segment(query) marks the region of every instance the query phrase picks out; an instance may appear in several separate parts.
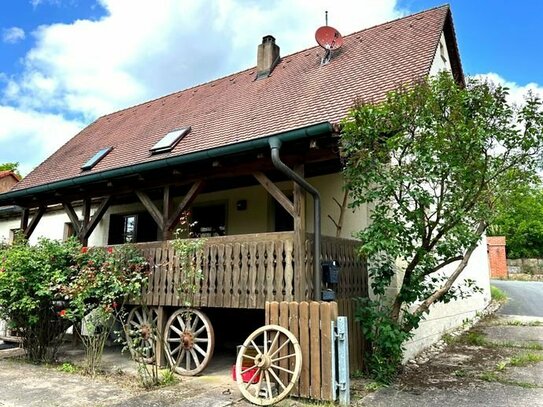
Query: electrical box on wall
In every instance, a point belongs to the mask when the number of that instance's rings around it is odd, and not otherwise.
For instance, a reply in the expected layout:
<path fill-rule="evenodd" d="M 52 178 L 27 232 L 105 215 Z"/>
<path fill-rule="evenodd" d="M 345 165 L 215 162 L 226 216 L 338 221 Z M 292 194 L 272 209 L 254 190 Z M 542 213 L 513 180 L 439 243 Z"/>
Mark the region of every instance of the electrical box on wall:
<path fill-rule="evenodd" d="M 339 263 L 335 260 L 330 261 L 326 261 L 322 262 L 321 266 L 323 275 L 323 282 L 329 284 L 339 284 L 339 278 L 340 268 Z"/>

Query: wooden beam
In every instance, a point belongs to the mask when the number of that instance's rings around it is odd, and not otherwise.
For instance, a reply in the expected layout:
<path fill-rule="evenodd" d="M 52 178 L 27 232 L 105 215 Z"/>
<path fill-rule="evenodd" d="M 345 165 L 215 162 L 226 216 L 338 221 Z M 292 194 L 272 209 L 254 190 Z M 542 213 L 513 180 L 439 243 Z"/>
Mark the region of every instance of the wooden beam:
<path fill-rule="evenodd" d="M 138 197 L 151 216 L 157 224 L 162 231 L 164 228 L 164 220 L 162 214 L 149 197 L 148 195 L 141 191 L 136 190 L 135 193 Z"/>
<path fill-rule="evenodd" d="M 20 230 L 24 233 L 25 230 L 27 229 L 29 220 L 29 209 L 27 208 L 23 208 L 22 210 L 21 217 Z"/>
<path fill-rule="evenodd" d="M 277 201 L 291 216 L 295 217 L 294 205 L 290 200 L 264 173 L 260 172 L 255 172 L 253 175 L 257 180 Z"/>
<path fill-rule="evenodd" d="M 67 214 L 71 221 L 76 235 L 79 236 L 82 227 L 81 222 L 78 217 L 74 210 L 72 205 L 68 202 L 63 202 L 62 205 Z"/>
<path fill-rule="evenodd" d="M 112 200 L 111 196 L 106 196 L 102 201 L 94 213 L 86 226 L 85 225 L 83 236 L 82 234 L 83 239 L 88 239 L 98 224 L 109 207 Z"/>
<path fill-rule="evenodd" d="M 204 185 L 204 181 L 201 179 L 195 182 L 185 196 L 182 202 L 178 206 L 174 212 L 170 217 L 167 222 L 167 229 L 172 230 L 177 224 L 179 220 L 181 215 L 191 204 L 197 196 L 202 189 Z"/>
<path fill-rule="evenodd" d="M 43 215 L 46 211 L 47 207 L 45 206 L 40 206 L 35 214 L 32 219 L 29 225 L 25 228 L 24 233 L 25 239 L 29 239 Z"/>

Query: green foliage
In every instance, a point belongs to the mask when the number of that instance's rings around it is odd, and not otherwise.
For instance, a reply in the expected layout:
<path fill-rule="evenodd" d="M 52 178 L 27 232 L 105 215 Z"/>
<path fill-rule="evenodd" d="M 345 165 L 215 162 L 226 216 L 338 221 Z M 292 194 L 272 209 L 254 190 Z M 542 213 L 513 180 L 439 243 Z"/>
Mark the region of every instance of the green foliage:
<path fill-rule="evenodd" d="M 492 221 L 496 206 L 519 188 L 534 179 L 543 148 L 543 111 L 541 99 L 529 94 L 523 107 L 510 106 L 506 101 L 507 89 L 477 80 L 468 80 L 466 86 L 459 86 L 448 72 L 401 88 L 388 94 L 386 100 L 378 104 L 359 102 L 342 122 L 341 154 L 344 160 L 344 172 L 354 207 L 369 203 L 371 210 L 371 224 L 357 234 L 361 241 L 361 254 L 367 258 L 372 289 L 377 296 L 386 296 L 401 264 L 403 275 L 397 285 L 400 291 L 392 298 L 388 311 L 390 320 L 380 317 L 376 319 L 381 324 L 365 330 L 366 336 L 373 341 L 373 347 L 380 346 L 384 334 L 390 339 L 390 332 L 410 332 L 416 328 L 433 303 L 450 301 L 468 296 L 479 290 L 474 281 L 459 279 L 485 228 Z M 399 348 L 394 349 L 392 359 L 397 362 Z M 394 333 L 394 340 L 402 336 Z"/>
<path fill-rule="evenodd" d="M 491 295 L 491 299 L 498 302 L 505 303 L 508 299 L 507 294 L 496 286 L 491 285 L 490 287 Z"/>
<path fill-rule="evenodd" d="M 412 337 L 411 333 L 404 331 L 398 322 L 393 320 L 390 315 L 390 308 L 381 301 L 373 301 L 366 298 L 358 298 L 355 315 L 355 319 L 360 323 L 364 337 L 372 344 L 371 348 L 367 349 L 365 353 L 365 360 L 368 366 L 368 372 L 378 383 L 389 384 L 396 375 L 403 356 L 403 345 L 408 338 Z"/>
<path fill-rule="evenodd" d="M 104 346 L 113 326 L 114 316 L 120 313 L 125 302 L 130 298 L 140 298 L 148 277 L 148 263 L 137 247 L 130 245 L 123 245 L 115 248 L 92 247 L 92 248 L 82 247 L 76 257 L 76 263 L 71 267 L 74 271 L 72 279 L 59 282 L 58 289 L 68 303 L 68 307 L 61 311 L 62 316 L 74 322 L 75 326 L 81 327 L 80 336 L 86 351 L 86 371 L 94 376 L 100 367 Z"/>
<path fill-rule="evenodd" d="M 200 238 L 194 238 L 193 234 L 191 230 L 193 225 L 189 222 L 190 212 L 187 211 L 182 214 L 180 220 L 180 227 L 175 231 L 176 238 L 172 242 L 178 258 L 181 277 L 177 289 L 177 294 L 186 308 L 192 306 L 192 299 L 194 294 L 198 292 L 203 278 L 203 272 L 198 261 L 202 254 L 206 239 Z M 190 238 L 184 238 L 185 236 Z"/>
<path fill-rule="evenodd" d="M 543 355 L 539 353 L 523 353 L 514 357 L 513 356 L 509 362 L 510 367 L 511 366 L 517 366 L 519 367 L 537 363 L 543 361 Z"/>
<path fill-rule="evenodd" d="M 13 245 L 0 248 L 0 318 L 7 320 L 13 329 L 18 330 L 22 334 L 24 346 L 30 359 L 34 361 L 50 361 L 54 359 L 59 341 L 59 337 L 67 326 L 66 321 L 59 316 L 59 282 L 67 281 L 77 272 L 74 268 L 79 249 L 78 244 L 73 240 L 63 243 L 46 239 L 41 239 L 36 246 L 30 246 L 25 240 L 18 238 Z"/>
<path fill-rule="evenodd" d="M 12 171 L 16 174 L 21 178 L 23 178 L 22 177 L 19 172 L 19 163 L 17 162 L 9 162 L 5 163 L 1 163 L 0 166 L 0 171 Z"/>
<path fill-rule="evenodd" d="M 80 369 L 76 366 L 73 364 L 69 362 L 64 362 L 66 363 L 63 363 L 56 369 L 62 372 L 74 374 L 72 373 L 78 373 Z"/>
<path fill-rule="evenodd" d="M 519 258 L 539 258 L 543 257 L 543 191 L 541 188 L 541 182 L 524 184 L 510 193 L 507 199 L 497 205 L 496 209 L 497 215 L 490 225 L 488 235 L 501 235 L 506 236 L 506 246 L 508 258 L 516 259 Z"/>

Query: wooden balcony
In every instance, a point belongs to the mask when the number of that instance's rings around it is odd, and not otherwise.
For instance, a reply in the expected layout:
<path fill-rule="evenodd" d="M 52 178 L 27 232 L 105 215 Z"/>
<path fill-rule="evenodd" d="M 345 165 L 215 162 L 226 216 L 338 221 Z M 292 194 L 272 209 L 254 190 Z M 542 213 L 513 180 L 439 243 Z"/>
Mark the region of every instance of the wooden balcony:
<path fill-rule="evenodd" d="M 147 305 L 160 306 L 184 306 L 186 302 L 196 307 L 211 307 L 264 309 L 266 301 L 306 301 L 312 299 L 312 235 L 306 235 L 304 264 L 296 264 L 296 251 L 293 232 L 278 232 L 206 238 L 202 253 L 194 253 L 192 260 L 197 269 L 202 271 L 203 278 L 195 278 L 187 284 L 194 288 L 194 292 L 186 293 L 179 293 L 179 288 L 183 286 L 182 281 L 186 278 L 184 270 L 179 265 L 179 259 L 170 242 L 159 242 L 138 244 L 150 262 L 152 272 L 149 279 L 149 284 L 143 300 Z M 340 282 L 336 288 L 337 299 L 367 295 L 367 276 L 364 262 L 356 255 L 357 241 L 323 236 L 322 241 L 322 260 L 337 259 L 341 264 Z"/>

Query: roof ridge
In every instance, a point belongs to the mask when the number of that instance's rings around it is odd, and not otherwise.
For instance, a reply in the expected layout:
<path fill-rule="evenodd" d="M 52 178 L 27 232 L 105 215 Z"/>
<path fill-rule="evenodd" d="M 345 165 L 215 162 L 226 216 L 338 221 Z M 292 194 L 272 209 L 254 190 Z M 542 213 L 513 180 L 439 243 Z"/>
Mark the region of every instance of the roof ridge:
<path fill-rule="evenodd" d="M 257 68 L 255 65 L 230 74 L 229 74 L 179 90 L 141 102 L 131 106 L 108 113 L 98 117 L 93 123 L 99 120 L 116 115 L 116 114 L 142 106 L 147 104 L 156 102 L 160 100 L 168 98 L 174 95 L 192 90 L 221 81 L 234 76 L 239 75 Z M 445 4 L 404 16 L 368 27 L 351 33 L 344 36 L 344 38 L 353 36 L 369 30 L 375 29 L 382 26 L 393 23 L 422 14 L 428 13 L 443 8 L 451 9 L 448 3 Z M 305 53 L 320 46 L 315 45 L 280 57 L 280 61 L 298 54 Z"/>

